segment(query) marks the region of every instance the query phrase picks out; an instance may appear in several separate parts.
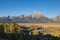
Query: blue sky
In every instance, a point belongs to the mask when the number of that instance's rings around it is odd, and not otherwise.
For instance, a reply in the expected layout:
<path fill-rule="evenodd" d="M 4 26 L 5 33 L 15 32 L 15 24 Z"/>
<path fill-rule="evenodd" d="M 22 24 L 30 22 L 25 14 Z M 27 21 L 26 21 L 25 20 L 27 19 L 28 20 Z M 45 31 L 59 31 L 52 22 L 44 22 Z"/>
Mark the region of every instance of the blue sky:
<path fill-rule="evenodd" d="M 60 14 L 60 0 L 0 0 L 0 16 L 9 16 L 7 15 L 14 16 L 20 16 L 22 14 L 26 15 L 31 13 L 31 14 L 35 11 L 43 12 L 41 13 L 47 17 L 52 17 L 56 16 Z"/>

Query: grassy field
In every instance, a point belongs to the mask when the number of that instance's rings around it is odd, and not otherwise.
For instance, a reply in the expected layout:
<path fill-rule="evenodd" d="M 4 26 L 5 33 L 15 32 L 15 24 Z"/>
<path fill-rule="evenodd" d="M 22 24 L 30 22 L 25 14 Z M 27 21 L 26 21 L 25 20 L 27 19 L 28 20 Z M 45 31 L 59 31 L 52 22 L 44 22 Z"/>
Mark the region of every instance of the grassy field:
<path fill-rule="evenodd" d="M 58 23 L 0 23 L 0 35 L 1 39 L 7 39 L 12 40 L 10 39 L 15 40 L 15 39 L 19 40 L 17 39 L 21 40 L 19 39 L 24 40 L 27 38 L 27 40 L 29 39 L 32 40 L 38 40 L 39 39 L 40 40 L 41 39 L 42 40 L 42 38 L 45 40 L 44 38 L 50 39 L 51 37 L 51 40 L 53 40 L 54 37 L 54 40 L 55 40 L 56 37 L 57 40 L 60 39 L 60 24 Z M 42 34 L 41 35 L 41 33 L 42 33 Z M 25 37 L 25 38 L 24 39 L 24 37 Z M 36 39 L 35 39 L 35 38 L 36 38 Z"/>
<path fill-rule="evenodd" d="M 18 25 L 22 26 L 31 27 L 29 28 L 34 29 L 36 30 L 33 30 L 33 32 L 35 35 L 39 33 L 36 32 L 41 31 L 36 29 L 38 28 L 43 27 L 45 29 L 40 32 L 43 32 L 44 35 L 48 34 L 52 34 L 50 35 L 60 37 L 60 23 L 18 23 Z"/>
<path fill-rule="evenodd" d="M 40 27 L 41 26 L 45 28 L 50 27 L 56 27 L 60 28 L 60 23 L 17 23 L 18 25 L 23 26 L 30 27 L 32 25 L 39 26 Z"/>
<path fill-rule="evenodd" d="M 38 32 L 42 32 L 44 35 L 51 34 L 52 36 L 57 36 L 60 37 L 60 23 L 17 23 L 17 25 L 14 26 L 14 24 L 13 23 L 4 23 L 3 25 L 4 25 L 4 32 L 6 32 L 6 33 L 12 33 L 14 30 L 18 28 L 18 33 L 20 29 L 20 27 L 17 27 L 17 26 L 24 26 L 24 27 L 29 27 L 29 29 L 28 30 L 32 30 L 33 33 L 33 35 L 37 35 L 38 34 Z M 41 28 L 41 27 L 44 28 L 43 30 L 38 30 L 38 28 Z M 31 32 L 29 33 L 30 34 Z M 8 25 L 6 26 L 6 25 Z M 15 26 L 16 26 L 16 27 Z M 9 31 L 10 31 L 10 32 Z"/>

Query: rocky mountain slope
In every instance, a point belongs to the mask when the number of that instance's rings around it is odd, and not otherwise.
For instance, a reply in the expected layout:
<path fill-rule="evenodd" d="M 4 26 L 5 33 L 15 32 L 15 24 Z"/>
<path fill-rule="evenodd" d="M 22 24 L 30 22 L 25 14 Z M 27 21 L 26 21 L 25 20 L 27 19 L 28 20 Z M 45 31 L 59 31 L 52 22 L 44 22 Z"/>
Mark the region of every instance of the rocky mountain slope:
<path fill-rule="evenodd" d="M 42 13 L 38 12 L 34 12 L 31 14 L 26 16 L 22 15 L 17 17 L 9 17 L 11 16 L 5 17 L 0 17 L 0 22 L 13 22 L 26 23 L 52 23 L 59 22 L 60 24 L 60 15 L 59 15 L 56 17 L 51 19 L 44 16 Z"/>

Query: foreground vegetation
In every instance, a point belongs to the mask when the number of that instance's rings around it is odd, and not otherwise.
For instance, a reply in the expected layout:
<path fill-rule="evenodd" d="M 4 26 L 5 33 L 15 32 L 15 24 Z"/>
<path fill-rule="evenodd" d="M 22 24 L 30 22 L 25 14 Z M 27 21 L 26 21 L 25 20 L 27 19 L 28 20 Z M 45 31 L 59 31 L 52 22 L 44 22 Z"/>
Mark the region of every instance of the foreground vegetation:
<path fill-rule="evenodd" d="M 0 23 L 0 40 L 60 40 L 60 28 L 56 27 L 48 27 L 46 28 L 42 26 L 31 25 L 30 27 L 22 26 L 19 25 L 15 23 Z"/>

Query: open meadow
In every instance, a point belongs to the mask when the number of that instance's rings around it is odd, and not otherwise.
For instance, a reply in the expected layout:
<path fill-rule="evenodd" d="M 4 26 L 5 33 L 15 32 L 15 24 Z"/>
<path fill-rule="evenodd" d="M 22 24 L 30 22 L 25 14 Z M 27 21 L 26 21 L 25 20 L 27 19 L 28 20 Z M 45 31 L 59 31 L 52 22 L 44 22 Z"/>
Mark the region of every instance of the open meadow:
<path fill-rule="evenodd" d="M 0 23 L 0 39 L 3 40 L 1 39 L 10 40 L 60 40 L 60 24 L 58 23 L 35 23 L 37 24 L 33 23 Z"/>
<path fill-rule="evenodd" d="M 34 32 L 33 30 L 34 34 L 38 32 L 39 31 L 41 31 L 44 35 L 49 34 L 53 35 L 51 36 L 55 36 L 59 37 L 60 35 L 60 23 L 19 23 L 17 24 L 21 26 L 30 27 L 32 29 L 34 29 L 38 31 L 36 31 Z M 45 29 L 41 30 L 38 30 L 39 29 L 37 28 L 41 28 L 41 27 Z"/>
<path fill-rule="evenodd" d="M 45 28 L 48 27 L 56 27 L 60 28 L 60 23 L 16 23 L 21 26 L 25 26 L 30 27 L 32 25 L 39 26 L 40 27 L 41 26 Z"/>

